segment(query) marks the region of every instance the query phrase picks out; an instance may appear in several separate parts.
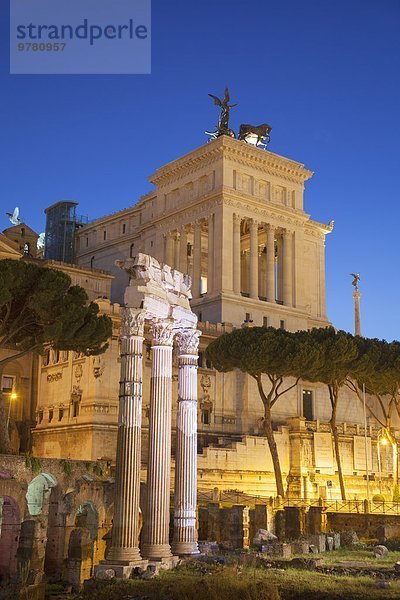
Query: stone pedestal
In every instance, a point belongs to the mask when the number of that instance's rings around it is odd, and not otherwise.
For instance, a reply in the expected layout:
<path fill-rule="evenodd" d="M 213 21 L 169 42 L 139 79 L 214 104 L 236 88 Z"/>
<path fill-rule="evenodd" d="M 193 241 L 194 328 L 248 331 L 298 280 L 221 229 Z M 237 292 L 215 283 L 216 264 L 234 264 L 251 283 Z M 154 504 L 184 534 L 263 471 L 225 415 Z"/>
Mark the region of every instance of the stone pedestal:
<path fill-rule="evenodd" d="M 142 374 L 142 356 L 144 317 L 143 312 L 127 308 L 122 312 L 121 341 L 121 363 L 120 400 L 117 447 L 114 516 L 113 522 L 111 547 L 106 560 L 98 567 L 96 571 L 108 568 L 125 571 L 125 576 L 129 576 L 132 567 L 143 563 L 139 550 L 139 510 L 141 455 Z"/>
<path fill-rule="evenodd" d="M 178 393 L 176 459 L 175 473 L 174 520 L 174 539 L 172 549 L 175 555 L 189 555 L 198 553 L 196 519 L 197 473 L 197 371 L 198 349 L 200 332 L 195 330 L 182 330 L 177 333 L 177 343 L 179 351 L 179 386 Z"/>
<path fill-rule="evenodd" d="M 357 336 L 361 336 L 361 326 L 360 305 L 361 293 L 357 290 L 353 293 L 354 305 L 354 309 L 355 335 Z"/>
<path fill-rule="evenodd" d="M 149 454 L 148 461 L 146 521 L 144 525 L 142 551 L 144 557 L 155 560 L 167 559 L 172 556 L 169 540 L 170 500 L 171 429 L 172 389 L 172 364 L 173 322 L 169 320 L 155 321 L 152 326 L 153 339 L 152 344 L 152 361 L 149 429 Z"/>

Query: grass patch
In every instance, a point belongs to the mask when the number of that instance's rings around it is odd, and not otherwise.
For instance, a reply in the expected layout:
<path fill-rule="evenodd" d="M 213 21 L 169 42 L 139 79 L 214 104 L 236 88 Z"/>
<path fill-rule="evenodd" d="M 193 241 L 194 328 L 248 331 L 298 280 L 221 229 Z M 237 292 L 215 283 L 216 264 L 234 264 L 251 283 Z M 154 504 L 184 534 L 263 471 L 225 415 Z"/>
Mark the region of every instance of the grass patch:
<path fill-rule="evenodd" d="M 400 582 L 396 581 L 391 582 L 388 589 L 377 589 L 373 578 L 361 576 L 341 576 L 327 575 L 315 572 L 288 569 L 283 572 L 272 570 L 265 574 L 265 579 L 269 584 L 277 587 L 281 600 L 364 600 L 368 599 L 381 600 L 398 600 L 400 596 Z"/>
<path fill-rule="evenodd" d="M 82 600 L 130 600 L 143 597 L 149 600 L 280 600 L 277 588 L 266 583 L 263 571 L 256 572 L 251 575 L 239 576 L 235 568 L 229 567 L 204 575 L 194 574 L 189 571 L 181 570 L 162 572 L 159 577 L 149 581 L 137 580 L 117 580 L 106 584 L 97 582 L 88 590 L 79 596 Z"/>
<path fill-rule="evenodd" d="M 328 565 L 340 565 L 349 561 L 364 562 L 367 567 L 377 567 L 375 568 L 388 567 L 393 568 L 395 563 L 400 560 L 400 551 L 389 552 L 385 557 L 375 558 L 371 548 L 367 549 L 358 549 L 350 550 L 347 548 L 340 548 L 337 550 L 325 553 L 317 556 L 321 556 L 324 560 L 324 563 Z"/>
<path fill-rule="evenodd" d="M 392 580 L 388 589 L 377 589 L 375 578 L 364 576 L 346 576 L 326 574 L 310 571 L 291 569 L 257 568 L 213 565 L 199 561 L 190 561 L 172 571 L 162 572 L 159 577 L 147 582 L 139 579 L 105 582 L 95 582 L 79 596 L 79 600 L 241 600 L 366 600 L 366 598 L 376 600 L 398 600 L 400 596 L 400 581 Z M 340 551 L 331 554 L 340 554 L 346 558 L 359 552 Z M 391 555 L 392 565 L 394 561 Z"/>

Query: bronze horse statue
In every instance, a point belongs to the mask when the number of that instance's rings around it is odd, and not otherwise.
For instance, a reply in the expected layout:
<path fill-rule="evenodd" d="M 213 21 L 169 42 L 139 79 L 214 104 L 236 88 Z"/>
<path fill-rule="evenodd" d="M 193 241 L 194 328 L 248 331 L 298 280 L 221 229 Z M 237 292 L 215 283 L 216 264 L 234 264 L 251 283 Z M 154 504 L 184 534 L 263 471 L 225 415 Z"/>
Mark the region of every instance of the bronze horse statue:
<path fill-rule="evenodd" d="M 255 126 L 248 124 L 241 124 L 239 131 L 238 139 L 247 142 L 247 138 L 250 136 L 254 137 L 257 136 L 256 146 L 261 145 L 266 147 L 270 140 L 270 134 L 272 127 L 265 123 L 257 126 Z"/>

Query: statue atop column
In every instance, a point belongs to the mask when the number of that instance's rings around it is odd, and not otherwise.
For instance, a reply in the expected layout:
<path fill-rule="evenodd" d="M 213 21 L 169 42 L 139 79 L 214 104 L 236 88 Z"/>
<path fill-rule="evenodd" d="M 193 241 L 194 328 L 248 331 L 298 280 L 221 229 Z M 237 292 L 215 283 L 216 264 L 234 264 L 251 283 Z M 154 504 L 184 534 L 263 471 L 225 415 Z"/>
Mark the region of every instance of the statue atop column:
<path fill-rule="evenodd" d="M 354 288 L 353 296 L 354 302 L 354 312 L 355 334 L 357 336 L 361 336 L 361 325 L 360 306 L 360 302 L 361 294 L 359 290 L 358 284 L 360 280 L 360 273 L 349 273 L 353 278 L 352 285 Z"/>
<path fill-rule="evenodd" d="M 207 94 L 214 99 L 214 104 L 220 107 L 221 110 L 218 123 L 217 128 L 215 132 L 206 132 L 210 137 L 211 140 L 215 139 L 223 135 L 227 135 L 231 137 L 236 137 L 234 131 L 229 128 L 229 123 L 230 109 L 238 105 L 236 104 L 229 104 L 230 98 L 228 87 L 226 86 L 223 100 L 212 94 Z"/>
<path fill-rule="evenodd" d="M 355 290 L 353 291 L 357 292 L 359 291 L 358 284 L 360 280 L 360 274 L 358 273 L 351 273 L 349 274 L 353 277 L 352 286 L 354 286 Z"/>

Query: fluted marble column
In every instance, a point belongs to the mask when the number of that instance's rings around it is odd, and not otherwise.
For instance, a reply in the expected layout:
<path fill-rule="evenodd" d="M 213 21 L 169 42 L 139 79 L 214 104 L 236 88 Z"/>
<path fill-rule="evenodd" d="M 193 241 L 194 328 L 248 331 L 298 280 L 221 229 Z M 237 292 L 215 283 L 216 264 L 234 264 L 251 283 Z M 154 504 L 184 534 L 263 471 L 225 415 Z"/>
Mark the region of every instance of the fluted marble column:
<path fill-rule="evenodd" d="M 235 294 L 239 295 L 241 291 L 241 253 L 240 234 L 240 230 L 241 220 L 240 215 L 234 214 L 233 219 L 234 219 L 233 224 L 233 289 Z"/>
<path fill-rule="evenodd" d="M 179 269 L 181 272 L 186 274 L 188 271 L 187 248 L 187 231 L 186 226 L 183 226 L 180 231 L 180 248 L 179 265 Z"/>
<path fill-rule="evenodd" d="M 283 234 L 283 299 L 284 305 L 288 306 L 292 306 L 293 301 L 292 280 L 293 276 L 292 267 L 292 234 L 290 230 L 285 230 Z"/>
<path fill-rule="evenodd" d="M 174 240 L 171 232 L 167 232 L 165 235 L 165 263 L 170 266 L 172 267 L 173 266 L 174 254 Z"/>
<path fill-rule="evenodd" d="M 174 264 L 172 265 L 174 269 L 179 269 L 180 255 L 180 236 L 179 232 L 175 232 L 173 237 L 174 241 Z"/>
<path fill-rule="evenodd" d="M 177 333 L 176 339 L 179 351 L 179 365 L 178 398 L 176 436 L 176 452 L 174 510 L 174 538 L 172 548 L 173 553 L 177 555 L 189 555 L 198 553 L 196 517 L 197 479 L 197 372 L 198 350 L 200 331 L 192 330 L 182 330 Z"/>
<path fill-rule="evenodd" d="M 149 429 L 149 448 L 147 486 L 147 507 L 145 518 L 143 541 L 141 549 L 144 557 L 151 559 L 157 559 L 168 558 L 172 556 L 169 543 L 170 499 L 171 429 L 172 389 L 172 364 L 173 322 L 168 320 L 154 322 L 152 326 L 152 360 Z"/>
<path fill-rule="evenodd" d="M 194 224 L 194 235 L 193 258 L 193 271 L 192 292 L 194 300 L 200 296 L 200 289 L 201 267 L 201 222 L 197 220 Z"/>
<path fill-rule="evenodd" d="M 210 295 L 212 294 L 214 286 L 214 223 L 214 214 L 211 214 L 208 219 L 208 245 L 207 270 L 207 294 Z"/>
<path fill-rule="evenodd" d="M 107 557 L 107 563 L 121 562 L 125 564 L 141 562 L 141 558 L 139 550 L 139 510 L 141 459 L 141 427 L 142 405 L 142 355 L 144 322 L 145 318 L 143 312 L 128 308 L 122 308 L 121 340 L 121 367 L 117 448 L 115 487 L 115 497 L 111 547 Z"/>
<path fill-rule="evenodd" d="M 275 303 L 276 299 L 276 286 L 275 251 L 275 232 L 273 227 L 270 224 L 267 229 L 267 246 L 266 267 L 267 289 L 267 298 L 269 302 Z"/>
<path fill-rule="evenodd" d="M 254 219 L 250 221 L 250 276 L 249 280 L 250 282 L 249 289 L 251 298 L 258 298 L 258 223 Z"/>

